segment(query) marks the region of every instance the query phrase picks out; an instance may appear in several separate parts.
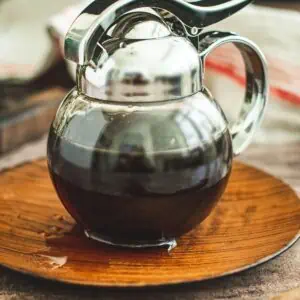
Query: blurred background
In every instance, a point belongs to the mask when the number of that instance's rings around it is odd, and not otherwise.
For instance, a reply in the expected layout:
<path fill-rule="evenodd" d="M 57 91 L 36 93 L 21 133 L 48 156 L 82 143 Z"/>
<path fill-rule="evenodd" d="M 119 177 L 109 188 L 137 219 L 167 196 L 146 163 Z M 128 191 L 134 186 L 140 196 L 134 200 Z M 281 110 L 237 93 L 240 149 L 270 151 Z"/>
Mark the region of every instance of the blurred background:
<path fill-rule="evenodd" d="M 74 18 L 92 0 L 55 0 L 51 1 L 31 0 L 0 0 L 0 155 L 9 155 L 29 142 L 45 136 L 57 108 L 67 91 L 74 86 L 74 66 L 63 61 L 63 44 L 64 36 Z M 205 30 L 217 29 L 227 31 L 234 31 L 253 40 L 265 53 L 269 66 L 270 88 L 270 100 L 264 122 L 252 145 L 242 158 L 254 163 L 264 161 L 263 167 L 270 168 L 277 174 L 284 176 L 279 165 L 274 166 L 273 161 L 282 162 L 286 167 L 286 154 L 300 146 L 300 1 L 284 1 L 259 0 L 235 15 Z M 232 46 L 221 46 L 208 58 L 206 72 L 206 83 L 227 114 L 229 120 L 233 120 L 237 117 L 244 92 L 244 66 L 238 51 Z M 287 177 L 293 184 L 296 170 L 289 169 Z M 204 5 L 218 4 L 225 0 L 204 0 Z M 300 157 L 295 157 L 299 151 L 294 150 L 293 159 L 300 162 Z M 44 143 L 37 152 L 45 155 Z M 270 146 L 274 150 L 272 162 L 269 154 Z"/>

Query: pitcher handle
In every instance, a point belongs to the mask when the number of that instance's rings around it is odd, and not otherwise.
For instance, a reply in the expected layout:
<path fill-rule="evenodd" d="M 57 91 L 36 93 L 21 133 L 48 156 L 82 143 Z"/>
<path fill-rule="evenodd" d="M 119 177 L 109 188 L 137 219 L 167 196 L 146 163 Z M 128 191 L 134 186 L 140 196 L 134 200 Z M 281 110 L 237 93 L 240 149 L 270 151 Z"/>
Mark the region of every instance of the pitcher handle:
<path fill-rule="evenodd" d="M 237 156 L 247 148 L 251 141 L 255 132 L 262 120 L 265 110 L 267 104 L 268 94 L 267 69 L 265 57 L 257 46 L 248 39 L 229 32 L 221 32 L 216 31 L 212 32 L 207 32 L 199 36 L 199 46 L 200 58 L 204 67 L 205 60 L 209 53 L 216 48 L 226 43 L 233 43 L 239 50 L 244 60 L 246 71 L 246 88 L 244 102 L 240 114 L 239 119 L 235 124 L 231 126 L 230 131 L 232 136 L 234 156 Z"/>

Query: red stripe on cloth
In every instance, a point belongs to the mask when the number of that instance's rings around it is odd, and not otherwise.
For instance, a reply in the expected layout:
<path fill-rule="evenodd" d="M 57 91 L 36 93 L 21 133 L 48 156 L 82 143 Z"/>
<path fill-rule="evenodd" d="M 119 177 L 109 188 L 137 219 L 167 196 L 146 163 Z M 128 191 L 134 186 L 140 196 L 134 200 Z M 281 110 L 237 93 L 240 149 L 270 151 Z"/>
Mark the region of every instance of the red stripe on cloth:
<path fill-rule="evenodd" d="M 297 105 L 300 105 L 300 95 L 295 94 L 291 92 L 284 90 L 280 88 L 272 87 L 271 85 L 270 89 L 270 93 L 276 97 L 283 100 L 290 102 Z"/>
<path fill-rule="evenodd" d="M 217 63 L 215 60 L 208 58 L 206 62 L 206 67 L 233 79 L 233 80 L 241 86 L 245 86 L 245 77 L 238 74 L 232 66 L 224 64 Z M 300 95 L 297 94 L 284 89 L 279 87 L 273 86 L 271 83 L 270 88 L 270 92 L 273 96 L 282 100 L 290 102 L 294 104 L 300 105 Z"/>
<path fill-rule="evenodd" d="M 211 59 L 207 59 L 206 62 L 206 67 L 215 71 L 222 74 L 232 78 L 239 84 L 243 86 L 245 86 L 245 77 L 240 75 L 235 72 L 234 68 L 231 67 L 227 65 L 222 65 L 218 63 Z"/>

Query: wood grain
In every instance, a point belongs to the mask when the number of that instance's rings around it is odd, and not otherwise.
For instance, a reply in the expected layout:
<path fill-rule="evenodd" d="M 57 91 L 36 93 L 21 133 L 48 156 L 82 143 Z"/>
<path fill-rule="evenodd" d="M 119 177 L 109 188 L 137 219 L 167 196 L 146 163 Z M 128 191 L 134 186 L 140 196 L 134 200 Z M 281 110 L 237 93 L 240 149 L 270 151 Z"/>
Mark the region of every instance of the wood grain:
<path fill-rule="evenodd" d="M 297 289 L 296 289 L 283 293 L 280 295 L 272 298 L 271 300 L 299 300 L 300 298 L 300 288 L 299 288 Z"/>
<path fill-rule="evenodd" d="M 180 239 L 177 248 L 170 253 L 165 249 L 139 250 L 127 250 L 109 247 L 86 239 L 81 231 L 64 209 L 57 198 L 49 178 L 45 160 L 41 160 L 23 165 L 6 171 L 0 175 L 0 264 L 16 270 L 54 280 L 85 285 L 108 286 L 133 286 L 160 285 L 197 281 L 227 275 L 257 265 L 274 257 L 289 247 L 299 238 L 300 222 L 300 203 L 294 192 L 286 185 L 279 180 L 253 168 L 240 163 L 235 163 L 233 173 L 226 193 L 210 217 L 194 231 Z"/>
<path fill-rule="evenodd" d="M 43 135 L 47 133 L 56 111 L 59 104 L 65 96 L 68 91 L 74 86 L 74 81 L 70 78 L 65 63 L 61 62 L 51 67 L 47 72 L 27 84 L 14 82 L 0 82 L 0 154 L 5 153 L 11 150 Z"/>
<path fill-rule="evenodd" d="M 5 153 L 25 143 L 40 137 L 48 132 L 51 123 L 57 110 L 58 106 L 67 93 L 68 92 L 64 89 L 57 87 L 35 93 L 25 98 L 22 102 L 15 105 L 11 105 L 10 109 L 3 112 L 0 111 L 0 154 Z"/>

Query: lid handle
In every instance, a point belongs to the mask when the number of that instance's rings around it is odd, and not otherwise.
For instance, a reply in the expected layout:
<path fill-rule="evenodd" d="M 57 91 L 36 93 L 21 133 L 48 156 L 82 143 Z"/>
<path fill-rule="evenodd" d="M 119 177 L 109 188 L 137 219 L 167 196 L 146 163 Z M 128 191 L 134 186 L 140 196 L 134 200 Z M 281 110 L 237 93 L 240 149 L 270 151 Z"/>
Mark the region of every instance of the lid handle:
<path fill-rule="evenodd" d="M 218 22 L 228 17 L 241 9 L 254 0 L 232 0 L 219 5 L 209 6 L 201 6 L 202 0 L 95 0 L 83 10 L 71 26 L 65 38 L 65 58 L 81 65 L 87 64 L 90 60 L 94 52 L 98 42 L 106 31 L 124 14 L 134 9 L 148 7 L 166 10 L 177 17 L 180 16 L 180 20 L 190 31 L 191 36 L 200 34 L 201 30 L 192 30 L 195 28 L 202 28 Z"/>

